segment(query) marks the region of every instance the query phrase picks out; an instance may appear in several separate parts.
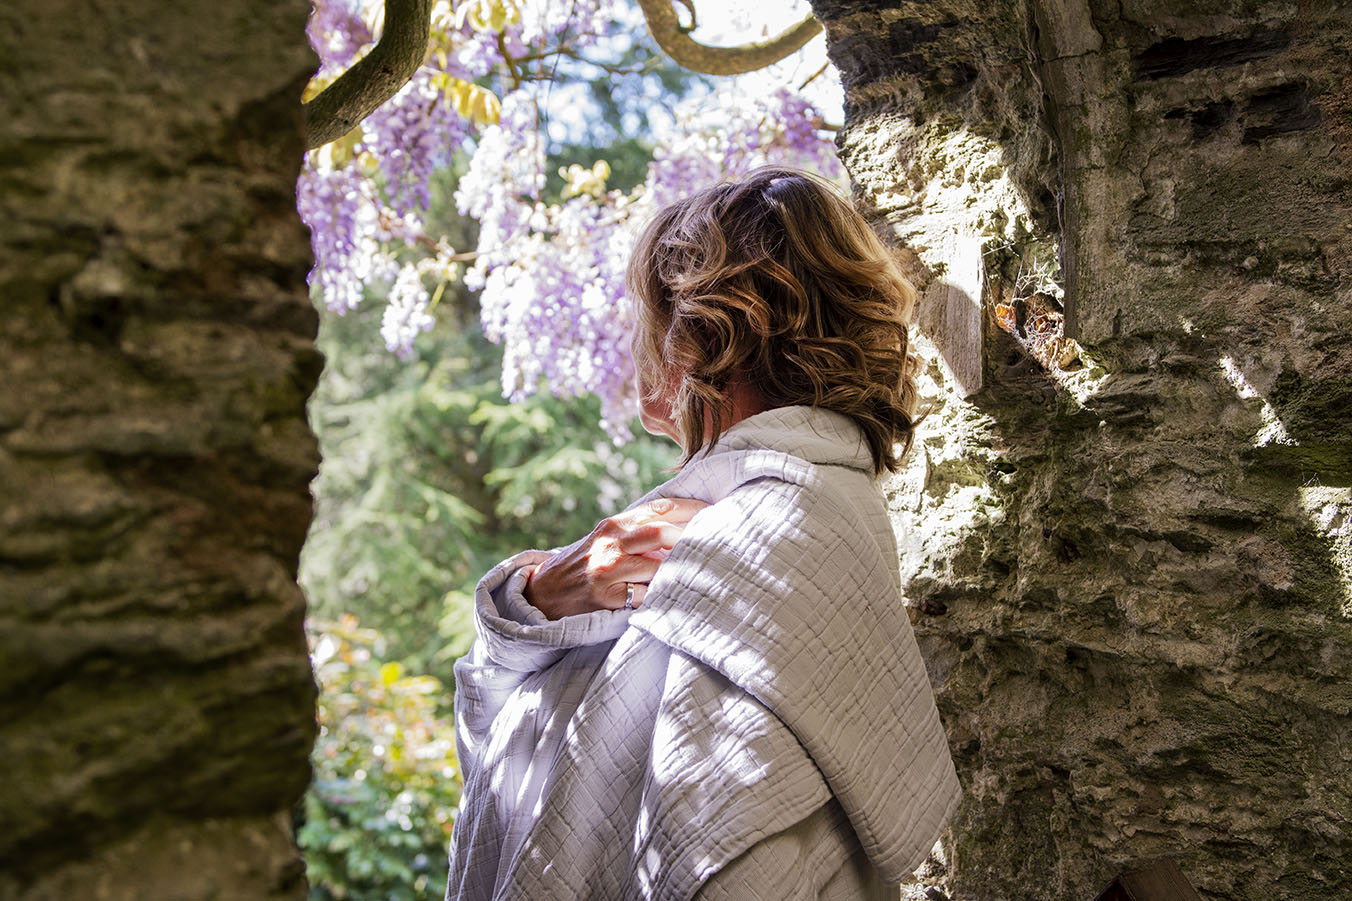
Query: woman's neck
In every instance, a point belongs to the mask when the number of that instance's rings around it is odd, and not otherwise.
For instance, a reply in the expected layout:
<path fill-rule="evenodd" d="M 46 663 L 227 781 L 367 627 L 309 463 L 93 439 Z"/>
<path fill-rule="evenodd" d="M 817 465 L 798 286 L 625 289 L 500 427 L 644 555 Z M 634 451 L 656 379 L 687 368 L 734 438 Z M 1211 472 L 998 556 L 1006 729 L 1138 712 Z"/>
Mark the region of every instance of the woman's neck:
<path fill-rule="evenodd" d="M 740 377 L 733 382 L 730 390 L 731 408 L 731 415 L 729 426 L 769 408 L 759 392 L 745 378 Z"/>

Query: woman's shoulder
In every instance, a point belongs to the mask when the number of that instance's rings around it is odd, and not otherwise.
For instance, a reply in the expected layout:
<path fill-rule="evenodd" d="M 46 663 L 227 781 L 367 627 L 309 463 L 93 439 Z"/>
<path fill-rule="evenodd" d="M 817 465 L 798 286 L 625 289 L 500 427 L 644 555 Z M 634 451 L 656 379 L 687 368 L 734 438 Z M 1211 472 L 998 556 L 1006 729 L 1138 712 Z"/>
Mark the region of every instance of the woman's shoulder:
<path fill-rule="evenodd" d="M 695 517 L 673 551 L 731 565 L 736 558 L 756 559 L 762 577 L 773 580 L 776 572 L 788 573 L 815 559 L 871 568 L 884 557 L 895 545 L 882 494 L 875 482 L 855 470 L 810 465 L 811 471 L 805 479 L 799 471 L 784 479 L 768 473 L 741 482 Z"/>
<path fill-rule="evenodd" d="M 869 511 L 883 512 L 886 505 L 882 485 L 872 474 L 851 465 L 811 459 L 786 453 L 768 456 L 761 466 L 748 466 L 742 479 L 730 486 L 719 503 L 726 502 L 758 517 L 776 516 L 781 509 L 790 508 L 805 516 L 824 522 L 843 518 L 859 525 L 858 518 Z"/>

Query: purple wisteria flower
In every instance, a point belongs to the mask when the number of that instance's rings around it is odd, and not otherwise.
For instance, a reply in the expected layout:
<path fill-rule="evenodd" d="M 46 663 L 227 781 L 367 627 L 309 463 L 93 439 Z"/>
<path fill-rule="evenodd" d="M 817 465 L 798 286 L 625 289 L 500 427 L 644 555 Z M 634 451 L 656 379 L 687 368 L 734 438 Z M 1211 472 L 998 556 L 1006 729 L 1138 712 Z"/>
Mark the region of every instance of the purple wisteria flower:
<path fill-rule="evenodd" d="M 766 164 L 797 165 L 837 178 L 841 172 L 832 141 L 820 136 L 821 117 L 809 103 L 791 92 L 780 91 L 733 109 L 696 100 L 677 108 L 675 130 L 660 141 L 644 185 L 627 194 L 616 191 L 580 195 L 549 207 L 539 202 L 544 153 L 534 124 L 536 97 L 525 92 L 505 98 L 503 124 L 486 134 L 457 195 L 462 211 L 479 219 L 481 226 L 477 263 L 466 281 L 482 286 L 481 315 L 486 336 L 504 346 L 503 381 L 504 394 L 516 400 L 543 389 L 564 397 L 593 392 L 601 398 L 603 424 L 616 440 L 624 440 L 634 413 L 633 365 L 627 350 L 634 316 L 624 290 L 624 273 L 637 232 L 656 209 L 699 189 Z"/>
<path fill-rule="evenodd" d="M 541 126 L 569 92 L 552 93 L 547 81 L 520 79 L 521 69 L 507 66 L 502 55 L 548 57 L 562 47 L 573 53 L 614 47 L 616 23 L 632 20 L 632 10 L 614 0 L 517 0 L 506 20 L 489 25 L 440 0 L 432 13 L 434 50 L 412 80 L 350 136 L 309 154 L 298 185 L 298 209 L 311 230 L 315 261 L 311 281 L 324 304 L 341 313 L 358 305 L 367 290 L 386 297 L 381 333 L 387 348 L 404 358 L 411 355 L 415 337 L 433 324 L 425 278 L 451 279 L 464 257 L 426 227 L 431 178 L 461 153 L 472 153 L 454 194 L 457 208 L 480 226 L 473 264 L 463 274 L 465 286 L 480 290 L 481 318 L 486 337 L 504 346 L 503 391 L 515 400 L 543 390 L 564 396 L 594 393 L 600 397 L 604 425 L 618 442 L 627 437 L 634 410 L 633 366 L 627 351 L 633 318 L 623 276 L 637 232 L 656 209 L 715 182 L 765 164 L 799 165 L 835 179 L 841 167 L 820 115 L 804 97 L 787 89 L 753 97 L 727 89 L 679 104 L 656 144 L 645 182 L 628 193 L 605 188 L 605 166 L 572 184 L 574 195 L 546 203 L 548 137 Z M 372 42 L 373 0 L 318 0 L 307 31 L 322 62 L 319 78 L 334 77 Z M 451 101 L 451 92 L 485 92 L 484 80 L 497 71 L 512 87 L 501 99 L 498 121 L 467 120 Z"/>

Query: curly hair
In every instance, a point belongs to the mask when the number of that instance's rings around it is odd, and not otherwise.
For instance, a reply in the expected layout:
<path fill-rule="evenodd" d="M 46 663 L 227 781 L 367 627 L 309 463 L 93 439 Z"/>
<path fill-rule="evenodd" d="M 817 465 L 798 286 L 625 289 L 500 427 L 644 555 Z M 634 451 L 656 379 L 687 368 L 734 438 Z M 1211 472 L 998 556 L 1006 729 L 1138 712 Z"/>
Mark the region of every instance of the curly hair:
<path fill-rule="evenodd" d="M 627 268 L 627 289 L 636 306 L 635 364 L 652 397 L 664 391 L 684 440 L 684 464 L 711 446 L 729 425 L 733 384 L 748 385 L 766 407 L 809 405 L 840 412 L 858 425 L 870 450 L 875 475 L 898 469 L 912 441 L 917 394 L 914 375 L 920 361 L 910 352 L 907 325 L 916 294 L 884 246 L 853 206 L 822 178 L 795 169 L 766 166 L 737 181 L 714 186 L 662 209 L 641 234 Z"/>

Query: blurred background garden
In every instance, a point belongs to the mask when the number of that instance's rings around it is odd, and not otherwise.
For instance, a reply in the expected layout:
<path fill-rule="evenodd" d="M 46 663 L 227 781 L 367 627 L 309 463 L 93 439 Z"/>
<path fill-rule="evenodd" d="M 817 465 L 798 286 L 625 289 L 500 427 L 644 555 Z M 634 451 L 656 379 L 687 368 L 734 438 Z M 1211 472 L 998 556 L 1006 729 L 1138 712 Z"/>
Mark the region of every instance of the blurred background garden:
<path fill-rule="evenodd" d="M 314 781 L 304 803 L 304 824 L 299 831 L 315 897 L 406 898 L 440 897 L 444 891 L 445 849 L 459 795 L 451 711 L 454 660 L 467 650 L 475 632 L 469 608 L 474 584 L 483 571 L 513 552 L 579 535 L 657 480 L 676 455 L 646 435 L 617 448 L 600 429 L 596 398 L 559 399 L 543 394 L 514 405 L 500 397 L 500 351 L 482 338 L 474 320 L 443 319 L 403 362 L 368 341 L 378 325 L 368 309 L 325 316 L 321 339 L 329 367 L 310 408 L 325 462 L 315 486 L 316 518 L 303 559 L 302 579 L 310 601 L 312 658 L 321 691 Z"/>

